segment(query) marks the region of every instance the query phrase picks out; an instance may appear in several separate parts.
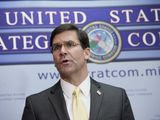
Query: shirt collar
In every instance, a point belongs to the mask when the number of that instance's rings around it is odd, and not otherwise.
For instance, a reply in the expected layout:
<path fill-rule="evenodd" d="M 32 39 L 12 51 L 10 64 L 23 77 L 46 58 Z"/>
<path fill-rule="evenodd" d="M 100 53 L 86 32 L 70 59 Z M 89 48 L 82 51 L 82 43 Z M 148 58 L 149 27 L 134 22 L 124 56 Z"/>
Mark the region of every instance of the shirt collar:
<path fill-rule="evenodd" d="M 70 98 L 71 96 L 72 98 L 72 94 L 76 87 L 76 86 L 68 82 L 63 80 L 62 78 L 60 81 L 63 92 L 66 96 Z M 90 93 L 90 83 L 91 85 L 90 81 L 90 77 L 88 75 L 85 80 L 78 86 L 82 92 L 84 96 L 88 96 Z"/>

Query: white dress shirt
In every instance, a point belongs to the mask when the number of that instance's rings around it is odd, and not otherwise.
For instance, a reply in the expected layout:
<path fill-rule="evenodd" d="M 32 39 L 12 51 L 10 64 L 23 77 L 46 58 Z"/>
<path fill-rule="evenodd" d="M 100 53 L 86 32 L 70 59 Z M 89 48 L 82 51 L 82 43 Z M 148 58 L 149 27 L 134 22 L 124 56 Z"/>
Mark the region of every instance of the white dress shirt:
<path fill-rule="evenodd" d="M 73 111 L 72 113 L 72 94 L 76 87 L 77 86 L 75 86 L 72 84 L 61 79 L 60 81 L 63 92 L 63 93 L 65 100 L 68 112 L 70 119 L 71 120 L 73 120 L 72 115 Z M 88 75 L 87 78 L 78 86 L 82 92 L 82 99 L 84 103 L 87 110 L 88 116 L 89 119 L 90 109 L 90 86 L 91 82 L 90 84 L 90 79 Z"/>

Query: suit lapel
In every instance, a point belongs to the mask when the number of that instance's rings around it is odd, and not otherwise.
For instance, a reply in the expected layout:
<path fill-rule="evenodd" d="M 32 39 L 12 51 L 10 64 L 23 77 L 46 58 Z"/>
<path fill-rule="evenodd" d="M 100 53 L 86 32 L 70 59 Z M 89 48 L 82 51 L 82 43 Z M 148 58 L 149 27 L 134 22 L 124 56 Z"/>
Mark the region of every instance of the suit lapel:
<path fill-rule="evenodd" d="M 97 82 L 92 79 L 91 80 L 91 99 L 90 114 L 90 120 L 98 120 L 98 116 L 100 109 L 102 101 L 103 95 L 103 91 L 102 91 L 100 86 L 98 82 Z"/>
<path fill-rule="evenodd" d="M 57 116 L 58 116 L 59 120 L 65 120 L 63 119 L 68 120 L 69 120 L 69 116 L 67 110 L 66 105 L 63 94 L 60 84 L 60 80 L 56 85 L 51 88 L 51 93 L 49 97 L 49 101 L 50 101 L 53 107 L 56 112 Z"/>

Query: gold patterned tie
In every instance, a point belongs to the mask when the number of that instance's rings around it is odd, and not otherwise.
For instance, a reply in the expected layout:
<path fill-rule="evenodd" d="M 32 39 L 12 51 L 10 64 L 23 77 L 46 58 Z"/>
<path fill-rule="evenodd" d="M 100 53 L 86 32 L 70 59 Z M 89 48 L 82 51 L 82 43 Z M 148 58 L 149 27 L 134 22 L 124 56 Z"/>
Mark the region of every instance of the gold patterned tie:
<path fill-rule="evenodd" d="M 79 88 L 76 88 L 73 93 L 73 100 L 72 98 L 73 102 L 72 100 L 73 114 L 73 120 L 88 120 L 88 118 L 87 111 L 83 102 L 81 99 L 81 93 L 80 95 L 81 92 Z"/>

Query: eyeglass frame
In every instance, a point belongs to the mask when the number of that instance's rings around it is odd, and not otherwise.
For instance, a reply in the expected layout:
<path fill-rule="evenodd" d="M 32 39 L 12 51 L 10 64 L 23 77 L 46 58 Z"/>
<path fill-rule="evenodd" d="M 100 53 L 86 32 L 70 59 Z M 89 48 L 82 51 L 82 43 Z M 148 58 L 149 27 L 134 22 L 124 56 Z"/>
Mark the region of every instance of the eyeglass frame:
<path fill-rule="evenodd" d="M 52 53 L 58 51 L 60 51 L 62 48 L 63 45 L 65 48 L 65 49 L 69 50 L 79 45 L 82 45 L 79 43 L 77 43 L 71 40 L 67 41 L 66 41 L 62 43 L 53 43 L 51 47 L 51 51 Z"/>

